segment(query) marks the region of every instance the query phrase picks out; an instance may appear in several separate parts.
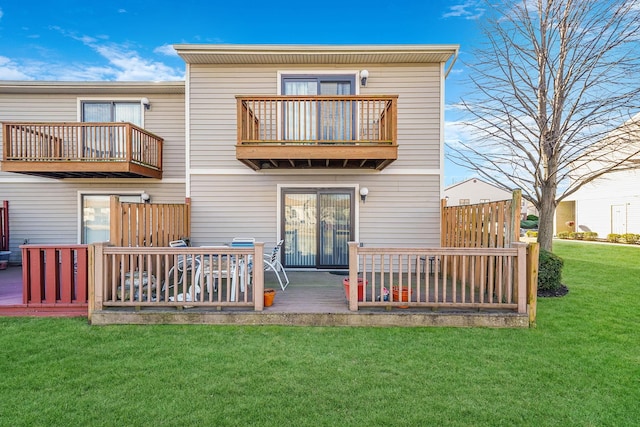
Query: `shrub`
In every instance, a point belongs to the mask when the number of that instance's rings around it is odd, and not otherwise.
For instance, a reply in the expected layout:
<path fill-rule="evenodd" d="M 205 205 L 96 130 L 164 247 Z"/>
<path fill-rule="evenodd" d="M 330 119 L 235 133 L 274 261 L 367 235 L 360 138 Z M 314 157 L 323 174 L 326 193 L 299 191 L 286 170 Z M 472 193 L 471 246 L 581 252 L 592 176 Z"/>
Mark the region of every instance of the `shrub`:
<path fill-rule="evenodd" d="M 535 215 L 527 215 L 526 220 L 531 221 L 538 221 L 539 219 L 539 217 Z"/>
<path fill-rule="evenodd" d="M 539 260 L 538 279 L 538 288 L 541 290 L 548 290 L 552 291 L 557 290 L 561 287 L 562 270 L 564 262 L 561 258 L 549 251 L 540 248 Z"/>
<path fill-rule="evenodd" d="M 598 233 L 596 232 L 585 232 L 584 235 L 584 240 L 588 240 L 592 241 L 597 239 L 598 235 Z"/>
<path fill-rule="evenodd" d="M 571 232 L 570 234 L 570 238 L 572 239 L 579 240 L 583 240 L 584 238 L 584 232 Z"/>
<path fill-rule="evenodd" d="M 615 243 L 618 242 L 621 237 L 621 235 L 620 234 L 612 233 L 607 235 L 607 241 Z"/>
<path fill-rule="evenodd" d="M 529 237 L 536 237 L 536 239 L 538 235 L 538 231 L 529 230 L 526 232 L 526 236 Z"/>
<path fill-rule="evenodd" d="M 619 240 L 624 243 L 627 243 L 632 244 L 637 242 L 637 235 L 636 235 L 632 233 L 627 233 L 621 235 Z"/>
<path fill-rule="evenodd" d="M 557 232 L 557 237 L 561 239 L 569 239 L 570 237 L 570 232 L 567 231 Z"/>

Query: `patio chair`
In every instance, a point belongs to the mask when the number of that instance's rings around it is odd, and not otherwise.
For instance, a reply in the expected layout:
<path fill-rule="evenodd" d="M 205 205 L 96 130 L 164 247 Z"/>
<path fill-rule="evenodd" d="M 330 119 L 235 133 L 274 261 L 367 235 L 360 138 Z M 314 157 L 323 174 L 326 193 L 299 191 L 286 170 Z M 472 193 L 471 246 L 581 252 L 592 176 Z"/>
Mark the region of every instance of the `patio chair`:
<path fill-rule="evenodd" d="M 236 261 L 235 257 L 232 257 L 232 263 L 231 268 L 233 272 L 232 285 L 232 291 L 231 300 L 235 300 L 236 290 L 236 284 L 238 273 L 240 276 L 240 288 L 241 292 L 245 292 L 245 277 L 248 277 L 248 285 L 251 285 L 251 279 L 253 264 L 253 258 L 250 254 L 245 261 L 244 257 L 239 260 L 236 266 Z M 237 237 L 232 240 L 230 247 L 253 247 L 255 244 L 255 238 Z"/>
<path fill-rule="evenodd" d="M 200 261 L 198 258 L 191 255 L 178 255 L 177 262 L 169 271 L 168 280 L 171 280 L 174 276 L 176 269 L 177 271 L 178 280 L 174 283 L 168 285 L 169 289 L 182 284 L 186 275 L 190 272 L 194 275 L 200 268 Z M 176 240 L 169 243 L 169 247 L 189 247 L 185 240 Z M 166 282 L 162 288 L 162 294 L 164 294 L 167 284 Z M 187 294 L 193 295 L 191 288 Z M 183 294 L 181 292 L 178 296 Z"/>
<path fill-rule="evenodd" d="M 264 254 L 264 271 L 273 271 L 275 274 L 283 291 L 285 290 L 289 283 L 289 280 L 285 270 L 279 259 L 279 254 L 282 246 L 285 240 L 280 240 L 272 250 L 271 254 Z M 285 282 L 283 283 L 279 273 L 279 269 L 284 276 Z"/>

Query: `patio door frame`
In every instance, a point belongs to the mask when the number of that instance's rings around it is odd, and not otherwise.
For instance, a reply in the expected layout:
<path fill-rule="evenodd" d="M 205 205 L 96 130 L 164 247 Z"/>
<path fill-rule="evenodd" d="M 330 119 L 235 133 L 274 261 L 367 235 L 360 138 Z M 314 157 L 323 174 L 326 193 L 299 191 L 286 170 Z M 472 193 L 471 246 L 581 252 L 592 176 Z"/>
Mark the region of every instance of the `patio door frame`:
<path fill-rule="evenodd" d="M 301 191 L 306 189 L 317 194 L 324 189 L 331 191 L 332 190 L 352 193 L 352 210 L 351 214 L 352 230 L 352 239 L 347 240 L 359 241 L 359 184 L 277 184 L 277 240 L 285 239 L 285 229 L 284 227 L 286 218 L 283 211 L 285 190 L 291 189 Z M 281 254 L 283 265 L 289 268 L 315 269 L 345 268 L 348 266 L 325 266 L 319 267 L 319 249 L 320 244 L 318 235 L 318 240 L 316 243 L 316 261 L 315 266 L 297 267 L 299 266 L 287 266 L 285 263 L 285 253 L 286 249 L 284 246 Z M 316 225 L 317 229 L 320 225 Z"/>

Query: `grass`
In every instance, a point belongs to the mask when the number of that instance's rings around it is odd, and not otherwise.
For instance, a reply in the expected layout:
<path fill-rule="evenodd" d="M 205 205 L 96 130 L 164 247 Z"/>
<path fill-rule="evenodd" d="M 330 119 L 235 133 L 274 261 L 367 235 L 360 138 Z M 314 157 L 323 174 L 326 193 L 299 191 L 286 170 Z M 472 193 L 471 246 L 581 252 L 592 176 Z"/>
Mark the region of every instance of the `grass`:
<path fill-rule="evenodd" d="M 0 318 L 0 426 L 111 426 L 115 425 L 318 426 L 392 425 L 485 426 L 613 426 L 638 425 L 640 409 L 640 248 L 559 241 L 554 249 L 565 261 L 564 280 L 571 292 L 561 299 L 539 299 L 537 329 L 517 329 L 267 327 L 176 325 L 90 327 L 84 319 Z"/>

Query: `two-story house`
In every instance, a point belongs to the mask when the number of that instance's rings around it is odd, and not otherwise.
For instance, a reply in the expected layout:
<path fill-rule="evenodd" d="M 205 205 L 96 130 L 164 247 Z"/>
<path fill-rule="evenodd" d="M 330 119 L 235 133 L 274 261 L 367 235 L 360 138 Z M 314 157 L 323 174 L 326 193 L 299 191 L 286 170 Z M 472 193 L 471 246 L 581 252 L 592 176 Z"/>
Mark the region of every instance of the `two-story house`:
<path fill-rule="evenodd" d="M 10 201 L 12 261 L 19 261 L 19 244 L 88 243 L 108 239 L 108 195 L 116 194 L 135 201 L 148 194 L 153 202 L 191 202 L 192 245 L 218 245 L 240 235 L 269 243 L 284 239 L 283 265 L 295 268 L 345 268 L 348 261 L 347 242 L 354 239 L 366 245 L 439 246 L 440 197 L 443 185 L 444 81 L 458 51 L 456 45 L 336 46 L 200 45 L 184 44 L 173 46 L 186 63 L 185 82 L 0 82 L 0 104 L 3 153 L 0 176 L 0 199 Z"/>

